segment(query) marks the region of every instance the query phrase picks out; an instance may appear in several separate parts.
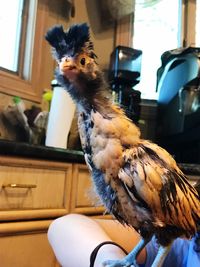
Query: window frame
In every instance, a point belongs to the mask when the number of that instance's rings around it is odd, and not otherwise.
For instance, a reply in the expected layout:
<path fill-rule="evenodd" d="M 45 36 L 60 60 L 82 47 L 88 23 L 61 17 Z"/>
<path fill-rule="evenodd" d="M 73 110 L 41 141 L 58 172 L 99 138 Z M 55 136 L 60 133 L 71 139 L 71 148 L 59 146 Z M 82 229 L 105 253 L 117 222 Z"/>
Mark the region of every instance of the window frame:
<path fill-rule="evenodd" d="M 29 62 L 26 62 L 25 53 L 25 47 L 22 48 L 22 55 L 21 55 L 23 62 L 22 64 L 26 63 L 26 68 L 28 68 L 30 73 L 28 78 L 23 78 L 22 72 L 19 68 L 19 73 L 15 73 L 4 69 L 0 69 L 0 92 L 6 94 L 14 96 L 16 95 L 21 97 L 25 99 L 40 103 L 42 101 L 41 94 L 42 96 L 42 91 L 40 87 L 40 83 L 42 70 L 42 56 L 44 49 L 45 20 L 46 16 L 45 7 L 44 3 L 46 0 L 41 1 L 37 0 L 36 13 L 34 32 L 33 41 L 32 52 L 29 58 Z"/>
<path fill-rule="evenodd" d="M 196 16 L 193 14 L 196 14 L 196 0 L 182 0 L 182 18 L 183 16 L 182 23 L 183 27 L 182 28 L 182 45 L 186 47 L 187 46 L 194 46 L 195 44 L 195 34 L 196 20 Z"/>

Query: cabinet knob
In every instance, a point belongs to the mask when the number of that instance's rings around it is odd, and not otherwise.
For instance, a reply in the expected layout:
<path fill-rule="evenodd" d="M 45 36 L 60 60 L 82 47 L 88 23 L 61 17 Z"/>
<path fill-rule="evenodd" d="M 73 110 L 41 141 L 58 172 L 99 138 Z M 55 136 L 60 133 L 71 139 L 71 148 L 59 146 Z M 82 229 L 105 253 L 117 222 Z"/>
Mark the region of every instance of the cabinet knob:
<path fill-rule="evenodd" d="M 4 184 L 3 183 L 2 188 L 27 188 L 28 189 L 35 188 L 38 186 L 34 184 L 21 184 L 15 183 L 11 183 L 9 184 Z"/>

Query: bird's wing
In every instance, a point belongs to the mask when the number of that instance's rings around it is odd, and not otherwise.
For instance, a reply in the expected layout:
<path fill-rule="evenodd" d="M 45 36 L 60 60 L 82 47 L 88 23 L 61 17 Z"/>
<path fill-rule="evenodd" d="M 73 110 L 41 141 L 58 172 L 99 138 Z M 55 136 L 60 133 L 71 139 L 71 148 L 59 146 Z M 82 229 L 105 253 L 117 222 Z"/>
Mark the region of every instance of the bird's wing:
<path fill-rule="evenodd" d="M 199 220 L 200 216 L 200 200 L 197 192 L 189 183 L 181 171 L 177 166 L 175 161 L 168 153 L 168 152 L 158 146 L 147 141 L 143 141 L 135 147 L 124 151 L 124 164 L 119 173 L 119 178 L 123 181 L 128 193 L 133 200 L 144 204 L 144 207 L 148 207 L 151 211 L 156 224 L 161 226 L 170 225 L 175 225 L 190 232 L 194 232 L 196 229 L 196 225 L 195 220 Z"/>

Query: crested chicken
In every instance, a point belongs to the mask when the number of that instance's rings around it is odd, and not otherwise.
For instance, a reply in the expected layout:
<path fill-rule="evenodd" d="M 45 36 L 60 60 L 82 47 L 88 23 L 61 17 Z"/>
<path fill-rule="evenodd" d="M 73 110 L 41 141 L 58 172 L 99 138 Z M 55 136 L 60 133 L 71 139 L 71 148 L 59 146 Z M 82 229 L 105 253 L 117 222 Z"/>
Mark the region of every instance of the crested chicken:
<path fill-rule="evenodd" d="M 124 225 L 132 226 L 141 236 L 140 242 L 124 259 L 115 261 L 109 260 L 104 263 L 108 267 L 137 266 L 136 260 L 137 256 L 154 235 L 159 245 L 159 250 L 152 267 L 161 267 L 173 241 L 178 237 L 192 238 L 198 231 L 200 220 L 200 198 L 197 190 L 189 183 L 187 178 L 179 168 L 172 156 L 165 150 L 152 142 L 140 139 L 140 132 L 137 126 L 127 117 L 122 109 L 111 100 L 109 88 L 97 63 L 93 45 L 90 39 L 89 26 L 84 23 L 71 26 L 68 30 L 64 31 L 62 26 L 56 26 L 47 31 L 46 38 L 52 47 L 54 57 L 58 64 L 55 74 L 57 80 L 63 88 L 67 90 L 76 104 L 78 113 L 78 127 L 83 151 L 85 156 L 85 160 L 90 170 L 95 189 L 107 210 L 111 214 Z"/>

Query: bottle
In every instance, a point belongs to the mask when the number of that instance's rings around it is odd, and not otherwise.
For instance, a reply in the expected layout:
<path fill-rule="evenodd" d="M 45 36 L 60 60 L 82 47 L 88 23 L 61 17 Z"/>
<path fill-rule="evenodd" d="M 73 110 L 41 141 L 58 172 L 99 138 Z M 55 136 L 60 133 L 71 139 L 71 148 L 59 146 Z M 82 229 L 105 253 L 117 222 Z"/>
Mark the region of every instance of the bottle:
<path fill-rule="evenodd" d="M 75 109 L 75 105 L 72 100 L 67 91 L 63 88 L 57 83 L 57 80 L 53 80 L 51 83 L 53 91 L 53 93 L 49 114 L 47 128 L 45 144 L 47 146 L 67 149 L 67 142 L 69 133 L 71 126 L 72 120 L 74 116 Z"/>

